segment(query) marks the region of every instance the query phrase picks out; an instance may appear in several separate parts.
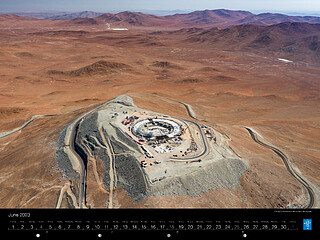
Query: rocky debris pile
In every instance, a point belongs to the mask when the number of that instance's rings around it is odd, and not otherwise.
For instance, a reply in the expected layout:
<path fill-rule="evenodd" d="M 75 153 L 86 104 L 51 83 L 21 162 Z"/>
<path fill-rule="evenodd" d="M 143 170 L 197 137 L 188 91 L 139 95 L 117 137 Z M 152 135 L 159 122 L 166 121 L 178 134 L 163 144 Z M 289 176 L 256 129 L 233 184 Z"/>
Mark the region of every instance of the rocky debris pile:
<path fill-rule="evenodd" d="M 144 199 L 147 195 L 148 189 L 148 184 L 142 169 L 137 159 L 133 155 L 127 154 L 120 154 L 122 153 L 130 151 L 126 146 L 115 139 L 115 138 L 111 137 L 111 144 L 113 148 L 115 155 L 115 166 L 116 170 L 117 178 L 118 179 L 117 184 L 127 191 L 128 195 L 132 197 L 135 201 L 139 201 Z"/>
<path fill-rule="evenodd" d="M 203 193 L 215 188 L 225 188 L 234 189 L 235 187 L 240 185 L 240 178 L 242 175 L 249 167 L 248 163 L 240 159 L 233 159 L 225 158 L 202 167 L 195 171 L 175 178 L 169 178 L 164 180 L 153 186 L 150 190 L 150 195 L 161 196 L 180 194 L 187 195 L 193 197 L 199 196 Z"/>

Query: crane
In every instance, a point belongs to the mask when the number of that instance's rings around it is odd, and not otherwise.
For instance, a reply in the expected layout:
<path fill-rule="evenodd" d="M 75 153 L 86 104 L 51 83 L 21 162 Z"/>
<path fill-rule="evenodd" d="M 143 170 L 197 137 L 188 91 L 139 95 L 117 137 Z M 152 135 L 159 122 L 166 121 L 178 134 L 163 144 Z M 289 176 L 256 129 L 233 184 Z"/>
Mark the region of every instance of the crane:
<path fill-rule="evenodd" d="M 182 135 L 185 133 L 185 132 L 190 126 L 193 122 L 192 122 L 179 134 Z M 169 140 L 175 137 L 171 137 L 166 140 Z M 191 137 L 192 137 L 192 136 L 191 135 Z"/>
<path fill-rule="evenodd" d="M 181 133 L 182 136 L 185 132 L 190 126 L 193 122 L 191 122 Z"/>

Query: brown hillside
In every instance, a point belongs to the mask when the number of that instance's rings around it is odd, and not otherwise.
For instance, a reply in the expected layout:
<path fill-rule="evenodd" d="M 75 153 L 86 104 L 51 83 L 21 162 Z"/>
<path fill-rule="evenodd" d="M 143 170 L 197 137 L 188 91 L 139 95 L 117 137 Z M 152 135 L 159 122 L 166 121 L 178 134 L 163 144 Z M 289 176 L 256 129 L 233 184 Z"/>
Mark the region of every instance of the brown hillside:
<path fill-rule="evenodd" d="M 127 65 L 122 63 L 104 61 L 102 60 L 97 62 L 96 62 L 87 66 L 80 68 L 76 70 L 68 71 L 64 71 L 50 70 L 46 73 L 51 74 L 59 74 L 71 76 L 76 77 L 82 76 L 101 75 L 114 73 L 118 73 L 124 71 L 131 70 L 130 66 Z"/>
<path fill-rule="evenodd" d="M 297 61 L 303 61 L 316 63 L 320 63 L 320 52 L 319 48 L 320 30 L 320 24 L 298 23 L 282 23 L 270 26 L 244 25 L 236 26 L 224 29 L 219 29 L 215 28 L 208 30 L 200 30 L 190 33 L 177 31 L 185 36 L 188 42 L 209 45 L 210 47 L 228 50 L 232 50 L 253 51 L 259 53 L 263 52 Z"/>

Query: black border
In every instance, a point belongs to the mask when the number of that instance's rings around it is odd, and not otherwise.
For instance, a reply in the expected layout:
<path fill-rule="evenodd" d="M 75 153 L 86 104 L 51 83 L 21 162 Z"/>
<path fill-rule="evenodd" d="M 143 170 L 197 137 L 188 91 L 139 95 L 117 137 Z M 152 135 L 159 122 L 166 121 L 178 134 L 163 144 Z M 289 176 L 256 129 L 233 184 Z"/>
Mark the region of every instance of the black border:
<path fill-rule="evenodd" d="M 262 237 L 310 237 L 319 232 L 319 209 L 207 209 L 64 209 L 0 209 L 1 223 L 1 233 L 12 239 L 46 239 L 69 238 L 88 237 L 88 239 L 121 239 L 125 237 L 132 239 L 136 237 L 143 239 L 185 239 L 188 237 L 196 238 L 203 237 L 212 239 L 214 237 L 235 237 L 244 239 Z M 24 222 L 26 229 L 31 223 L 36 229 L 30 230 L 12 230 L 11 224 L 18 226 Z M 312 219 L 312 230 L 303 230 L 303 219 Z M 45 226 L 44 229 L 37 229 L 40 223 L 44 226 L 52 225 L 53 229 L 49 231 Z M 108 225 L 108 230 L 103 227 L 96 229 L 94 224 Z M 141 229 L 142 224 L 146 225 L 148 229 Z M 118 225 L 119 229 L 113 229 L 114 224 Z M 81 226 L 80 230 L 75 229 L 77 225 Z M 202 229 L 195 229 L 201 224 Z M 270 227 L 277 225 L 275 230 Z M 71 229 L 67 229 L 67 222 L 68 224 Z M 207 225 L 210 229 L 205 229 Z M 192 230 L 187 228 L 192 226 Z M 264 229 L 265 225 L 269 228 Z M 133 225 L 137 226 L 136 230 Z M 256 228 L 252 228 L 254 224 Z M 160 228 L 164 225 L 164 229 Z"/>

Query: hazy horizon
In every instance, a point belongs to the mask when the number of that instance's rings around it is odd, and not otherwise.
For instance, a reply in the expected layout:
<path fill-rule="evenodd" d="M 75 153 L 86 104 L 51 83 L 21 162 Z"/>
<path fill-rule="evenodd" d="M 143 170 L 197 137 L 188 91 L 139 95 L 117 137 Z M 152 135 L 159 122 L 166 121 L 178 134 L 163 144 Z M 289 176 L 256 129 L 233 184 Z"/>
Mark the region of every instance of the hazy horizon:
<path fill-rule="evenodd" d="M 137 9 L 129 10 L 123 9 L 119 10 L 101 11 L 95 11 L 90 9 L 84 10 L 62 11 L 64 10 L 6 10 L 0 9 L 0 14 L 19 14 L 23 15 L 34 14 L 41 14 L 47 13 L 53 15 L 59 15 L 90 11 L 100 13 L 102 14 L 107 13 L 112 13 L 114 14 L 126 11 L 137 12 L 141 12 L 146 14 L 150 14 L 160 16 L 189 13 L 196 11 L 211 10 L 217 10 L 222 8 L 217 8 L 215 9 L 202 9 L 182 10 L 178 9 L 172 10 L 153 10 Z M 269 13 L 276 13 L 294 16 L 315 16 L 320 17 L 320 12 L 314 11 L 283 11 L 263 9 L 259 10 L 255 10 L 233 9 L 229 9 L 223 8 L 227 10 L 240 11 L 248 11 L 254 14 Z"/>
<path fill-rule="evenodd" d="M 137 0 L 80 0 L 82 1 L 72 0 L 67 1 L 59 0 L 54 1 L 44 0 L 0 0 L 1 12 L 34 12 L 47 11 L 70 12 L 92 11 L 99 12 L 120 12 L 124 11 L 159 12 L 190 12 L 198 10 L 213 9 L 245 10 L 255 12 L 284 12 L 282 13 L 295 12 L 302 13 L 306 12 L 320 13 L 320 1 L 308 0 L 301 1 L 299 0 L 247 0 L 215 0 L 217 1 L 203 0 L 194 1 L 188 0 L 165 0 L 159 1 Z"/>

